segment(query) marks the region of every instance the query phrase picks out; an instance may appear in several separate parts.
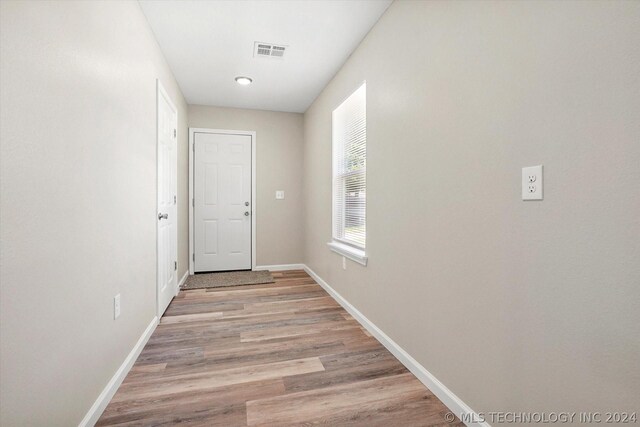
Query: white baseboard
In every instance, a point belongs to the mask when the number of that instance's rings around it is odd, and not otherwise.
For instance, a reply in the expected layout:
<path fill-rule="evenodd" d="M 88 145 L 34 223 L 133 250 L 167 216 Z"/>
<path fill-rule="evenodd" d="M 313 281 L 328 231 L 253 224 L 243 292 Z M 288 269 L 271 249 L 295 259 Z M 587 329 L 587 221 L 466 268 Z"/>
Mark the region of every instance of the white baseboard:
<path fill-rule="evenodd" d="M 80 423 L 78 427 L 93 427 L 96 423 L 128 373 L 158 324 L 158 317 L 154 318 L 143 333 L 136 344 L 126 358 L 122 364 L 108 383 Z"/>
<path fill-rule="evenodd" d="M 182 287 L 186 281 L 189 275 L 189 272 L 188 269 L 178 283 L 178 285 L 176 291 L 176 296 Z"/>
<path fill-rule="evenodd" d="M 449 408 L 452 413 L 459 417 L 464 413 L 471 420 L 479 420 L 483 419 L 458 397 L 403 349 L 329 285 L 308 266 L 304 265 L 304 270 L 322 287 L 348 312 L 382 344 L 408 369 L 439 399 Z M 463 420 L 467 426 L 482 427 L 491 427 L 487 422 L 466 422 Z"/>
<path fill-rule="evenodd" d="M 281 265 L 271 265 L 257 266 L 253 269 L 256 271 L 265 270 L 273 271 L 296 270 L 301 270 L 305 269 L 306 266 L 303 264 L 285 264 Z"/>

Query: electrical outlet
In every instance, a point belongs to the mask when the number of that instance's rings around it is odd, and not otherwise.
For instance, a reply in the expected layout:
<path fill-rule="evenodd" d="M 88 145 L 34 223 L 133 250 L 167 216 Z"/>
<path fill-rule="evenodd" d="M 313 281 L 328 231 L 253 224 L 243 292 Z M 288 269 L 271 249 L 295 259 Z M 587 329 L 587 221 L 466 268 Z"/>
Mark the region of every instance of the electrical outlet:
<path fill-rule="evenodd" d="M 342 259 L 342 266 L 343 270 L 346 270 L 347 265 L 346 261 L 346 257 L 343 256 Z"/>
<path fill-rule="evenodd" d="M 275 192 L 276 199 L 281 200 L 285 198 L 285 195 L 283 190 L 279 190 Z"/>
<path fill-rule="evenodd" d="M 522 200 L 543 200 L 543 165 L 537 165 L 539 166 L 526 167 L 522 169 Z"/>
<path fill-rule="evenodd" d="M 121 298 L 120 294 L 116 294 L 118 295 L 114 296 L 114 307 L 113 305 L 114 313 L 114 320 L 118 318 L 120 316 L 121 308 Z"/>

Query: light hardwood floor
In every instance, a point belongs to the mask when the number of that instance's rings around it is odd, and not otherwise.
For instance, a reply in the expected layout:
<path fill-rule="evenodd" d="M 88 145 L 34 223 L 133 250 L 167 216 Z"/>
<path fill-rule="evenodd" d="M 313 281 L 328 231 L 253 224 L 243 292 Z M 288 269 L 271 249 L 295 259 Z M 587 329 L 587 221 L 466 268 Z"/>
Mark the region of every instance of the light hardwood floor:
<path fill-rule="evenodd" d="M 446 407 L 303 271 L 274 272 L 275 284 L 181 291 L 170 305 L 156 330 L 97 424 L 102 425 L 267 426 L 332 425 L 403 426 L 463 425 L 445 422 Z"/>

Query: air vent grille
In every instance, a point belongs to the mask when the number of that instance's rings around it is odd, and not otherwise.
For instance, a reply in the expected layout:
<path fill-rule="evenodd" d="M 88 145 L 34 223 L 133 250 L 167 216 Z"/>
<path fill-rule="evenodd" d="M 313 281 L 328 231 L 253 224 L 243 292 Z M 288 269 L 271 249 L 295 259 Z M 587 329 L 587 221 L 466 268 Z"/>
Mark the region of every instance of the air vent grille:
<path fill-rule="evenodd" d="M 255 42 L 254 49 L 254 57 L 262 57 L 279 58 L 277 59 L 283 58 L 287 47 L 282 45 L 278 45 L 267 43 Z"/>

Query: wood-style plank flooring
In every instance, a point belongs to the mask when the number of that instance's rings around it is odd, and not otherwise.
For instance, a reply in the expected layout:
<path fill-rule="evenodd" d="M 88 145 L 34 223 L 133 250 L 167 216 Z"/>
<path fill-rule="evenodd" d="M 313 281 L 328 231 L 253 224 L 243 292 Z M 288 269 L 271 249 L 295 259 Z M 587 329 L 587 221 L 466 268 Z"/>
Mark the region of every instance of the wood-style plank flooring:
<path fill-rule="evenodd" d="M 372 337 L 309 276 L 303 271 L 274 272 L 275 284 L 181 291 L 170 305 L 157 328 L 97 424 L 102 425 L 166 426 L 178 424 L 188 426 L 294 426 L 307 425 L 418 426 L 451 425 L 443 417 L 449 410 L 376 340 Z"/>

